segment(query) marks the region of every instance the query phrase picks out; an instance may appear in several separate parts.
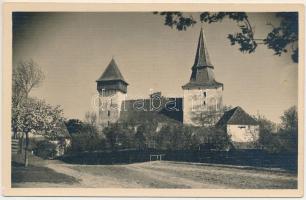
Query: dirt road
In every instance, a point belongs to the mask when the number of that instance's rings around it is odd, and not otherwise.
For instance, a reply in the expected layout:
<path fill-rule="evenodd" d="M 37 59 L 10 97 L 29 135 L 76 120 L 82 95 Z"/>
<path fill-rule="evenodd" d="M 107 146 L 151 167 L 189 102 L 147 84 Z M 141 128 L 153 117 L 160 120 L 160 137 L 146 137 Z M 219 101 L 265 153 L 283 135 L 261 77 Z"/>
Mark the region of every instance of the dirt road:
<path fill-rule="evenodd" d="M 234 189 L 251 188 L 257 189 L 280 188 L 297 188 L 297 178 L 295 174 L 290 173 L 279 170 L 251 169 L 247 168 L 226 166 L 185 163 L 162 161 L 151 162 L 122 165 L 74 165 L 59 163 L 51 163 L 46 166 L 60 173 L 74 177 L 80 181 L 78 183 L 70 184 L 32 183 L 20 183 L 15 187 L 32 187 L 38 185 L 41 187 L 84 187 L 89 188 L 93 187 L 100 188 L 183 188 L 230 188 Z"/>

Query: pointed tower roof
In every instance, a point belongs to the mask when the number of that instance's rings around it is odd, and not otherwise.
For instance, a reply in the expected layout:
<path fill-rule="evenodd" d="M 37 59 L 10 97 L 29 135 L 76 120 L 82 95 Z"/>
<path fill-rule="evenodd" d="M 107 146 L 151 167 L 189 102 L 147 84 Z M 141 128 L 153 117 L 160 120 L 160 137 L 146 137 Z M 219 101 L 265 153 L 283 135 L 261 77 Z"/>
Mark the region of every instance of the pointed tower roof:
<path fill-rule="evenodd" d="M 223 89 L 223 84 L 218 82 L 215 80 L 214 69 L 213 65 L 211 63 L 208 52 L 204 35 L 203 31 L 202 27 L 200 33 L 197 48 L 194 65 L 192 67 L 192 72 L 189 83 L 188 83 L 181 87 L 184 89 L 203 88 L 217 88 L 222 87 Z"/>
<path fill-rule="evenodd" d="M 193 68 L 197 68 L 206 67 L 214 68 L 210 60 L 209 54 L 208 53 L 206 41 L 204 36 L 202 26 L 201 29 L 198 41 L 197 50 L 195 58 L 195 62 L 194 63 Z"/>
<path fill-rule="evenodd" d="M 111 61 L 103 73 L 97 81 L 97 82 L 106 81 L 112 81 L 117 80 L 125 82 L 127 85 L 127 83 L 123 77 L 113 57 Z"/>

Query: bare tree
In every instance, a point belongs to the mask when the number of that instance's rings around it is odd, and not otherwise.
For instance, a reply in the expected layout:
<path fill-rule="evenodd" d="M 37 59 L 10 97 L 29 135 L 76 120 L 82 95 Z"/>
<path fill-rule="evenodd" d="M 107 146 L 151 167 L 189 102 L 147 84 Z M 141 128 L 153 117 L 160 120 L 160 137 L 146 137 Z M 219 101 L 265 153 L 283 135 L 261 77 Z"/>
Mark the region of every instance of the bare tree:
<path fill-rule="evenodd" d="M 94 127 L 97 125 L 97 114 L 95 112 L 91 112 L 89 111 L 85 113 L 85 122 L 89 124 Z"/>
<path fill-rule="evenodd" d="M 196 124 L 203 127 L 211 127 L 215 126 L 215 125 L 224 113 L 225 112 L 231 109 L 231 106 L 221 106 L 223 107 L 219 110 L 216 110 L 214 106 L 209 107 L 205 110 L 204 111 L 200 104 L 199 106 L 194 106 L 194 111 L 191 116 L 192 121 Z"/>
<path fill-rule="evenodd" d="M 298 126 L 298 116 L 297 107 L 295 106 L 293 106 L 288 109 L 284 111 L 284 113 L 281 117 L 282 124 L 281 124 L 284 129 L 295 130 L 297 130 Z"/>
<path fill-rule="evenodd" d="M 31 58 L 30 60 L 26 60 L 19 62 L 19 63 L 13 70 L 13 90 L 14 94 L 13 97 L 16 96 L 16 99 L 19 104 L 22 99 L 27 99 L 29 94 L 33 88 L 40 86 L 40 85 L 44 79 L 44 75 L 37 63 L 35 63 Z"/>

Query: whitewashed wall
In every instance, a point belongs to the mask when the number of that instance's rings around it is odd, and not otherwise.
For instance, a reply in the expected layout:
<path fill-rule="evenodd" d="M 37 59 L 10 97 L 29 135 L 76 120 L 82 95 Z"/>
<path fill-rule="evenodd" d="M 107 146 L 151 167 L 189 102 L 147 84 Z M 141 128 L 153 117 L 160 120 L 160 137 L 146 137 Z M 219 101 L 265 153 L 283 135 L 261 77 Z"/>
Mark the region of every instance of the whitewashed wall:
<path fill-rule="evenodd" d="M 123 93 L 119 91 L 117 91 L 110 94 L 108 94 L 100 95 L 99 100 L 99 125 L 106 126 L 109 124 L 107 123 L 115 123 L 119 119 L 121 111 L 121 106 L 123 101 L 125 100 L 126 94 Z"/>
<path fill-rule="evenodd" d="M 259 139 L 259 125 L 232 125 L 228 124 L 227 127 L 227 134 L 231 136 L 231 140 L 234 142 L 253 142 Z"/>

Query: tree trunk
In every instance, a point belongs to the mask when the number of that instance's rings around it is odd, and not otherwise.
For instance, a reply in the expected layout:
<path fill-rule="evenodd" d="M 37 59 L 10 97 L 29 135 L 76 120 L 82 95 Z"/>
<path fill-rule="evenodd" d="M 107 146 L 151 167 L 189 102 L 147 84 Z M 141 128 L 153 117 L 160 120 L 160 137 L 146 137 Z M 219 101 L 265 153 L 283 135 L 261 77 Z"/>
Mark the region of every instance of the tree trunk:
<path fill-rule="evenodd" d="M 19 138 L 19 154 L 22 154 L 23 152 L 23 147 L 24 137 L 24 133 L 22 133 L 22 134 Z"/>
<path fill-rule="evenodd" d="M 13 129 L 13 139 L 17 139 L 17 130 L 15 129 Z"/>
<path fill-rule="evenodd" d="M 29 137 L 28 133 L 29 135 L 28 131 L 26 134 L 25 143 L 25 150 L 24 165 L 26 167 L 28 167 L 28 149 L 29 141 Z"/>
<path fill-rule="evenodd" d="M 28 158 L 28 152 L 29 138 L 29 134 L 28 130 L 25 134 L 26 138 L 25 136 L 25 150 L 24 165 L 26 167 L 28 167 L 28 161 L 29 163 Z M 30 93 L 26 91 L 25 96 L 25 101 L 28 102 L 28 95 Z"/>

